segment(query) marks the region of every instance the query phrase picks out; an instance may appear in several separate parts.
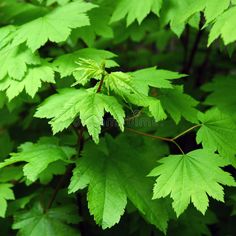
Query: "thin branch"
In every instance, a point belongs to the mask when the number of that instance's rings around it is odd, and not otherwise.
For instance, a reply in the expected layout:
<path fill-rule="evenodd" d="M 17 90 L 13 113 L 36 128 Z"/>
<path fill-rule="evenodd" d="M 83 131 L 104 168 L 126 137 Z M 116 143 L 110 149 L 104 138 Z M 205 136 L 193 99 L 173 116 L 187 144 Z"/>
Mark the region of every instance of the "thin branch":
<path fill-rule="evenodd" d="M 171 139 L 172 138 L 167 138 L 153 135 L 139 131 L 129 128 L 127 128 L 125 129 L 129 131 L 137 134 L 140 135 L 147 137 L 149 137 L 160 140 L 168 142 L 170 142 L 176 145 L 176 146 L 184 156 L 184 153 L 182 149 L 177 143 L 177 142 Z"/>
<path fill-rule="evenodd" d="M 179 144 L 175 141 L 174 140 L 170 140 L 170 142 L 174 143 L 176 146 L 180 151 L 183 155 L 185 155 L 184 151 L 182 149 Z"/>
<path fill-rule="evenodd" d="M 199 24 L 199 29 L 197 34 L 191 51 L 190 54 L 189 58 L 185 67 L 182 72 L 188 74 L 190 71 L 192 67 L 196 54 L 197 53 L 200 42 L 203 35 L 204 30 L 202 29 L 203 23 L 202 16 Z"/>
<path fill-rule="evenodd" d="M 171 142 L 173 141 L 169 138 L 167 138 L 159 136 L 153 135 L 139 131 L 136 130 L 131 128 L 124 128 L 129 131 L 143 136 L 150 137 L 156 139 L 158 139 L 164 141 Z"/>
<path fill-rule="evenodd" d="M 124 128 L 129 131 L 137 134 L 140 135 L 147 137 L 153 138 L 156 139 L 163 141 L 170 142 L 176 145 L 176 146 L 184 156 L 184 152 L 180 146 L 175 140 L 191 131 L 195 129 L 196 128 L 201 126 L 201 124 L 199 124 L 194 126 L 193 126 L 179 134 L 173 138 L 169 138 L 153 135 L 146 133 L 130 128 Z"/>
<path fill-rule="evenodd" d="M 105 77 L 107 74 L 107 72 L 105 70 L 105 61 L 104 61 L 101 66 L 103 71 L 101 80 L 100 81 L 99 86 L 96 92 L 99 93 L 100 93 L 104 82 Z"/>
<path fill-rule="evenodd" d="M 195 129 L 196 128 L 201 126 L 201 124 L 200 124 L 193 126 L 179 134 L 173 138 L 171 139 L 174 140 L 175 140 L 189 132 Z"/>
<path fill-rule="evenodd" d="M 65 174 L 62 176 L 61 177 L 58 182 L 54 191 L 51 198 L 50 199 L 48 205 L 44 210 L 45 213 L 51 208 L 55 200 L 58 193 L 64 184 L 66 180 L 70 177 L 72 169 L 73 169 L 73 165 L 69 165 L 67 169 Z"/>

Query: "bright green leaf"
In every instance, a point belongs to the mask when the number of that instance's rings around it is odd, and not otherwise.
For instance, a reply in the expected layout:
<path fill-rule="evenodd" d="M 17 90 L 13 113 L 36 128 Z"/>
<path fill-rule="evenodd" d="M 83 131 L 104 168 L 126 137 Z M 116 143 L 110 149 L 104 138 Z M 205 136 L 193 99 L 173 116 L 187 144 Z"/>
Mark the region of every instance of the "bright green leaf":
<path fill-rule="evenodd" d="M 223 171 L 220 167 L 224 167 L 227 163 L 223 158 L 204 149 L 198 149 L 183 155 L 171 155 L 158 161 L 161 164 L 150 172 L 149 176 L 158 176 L 155 184 L 153 197 L 154 199 L 170 196 L 173 200 L 173 207 L 177 215 L 178 216 L 184 212 L 190 203 L 190 200 L 196 208 L 201 212 L 205 214 L 209 204 L 208 195 L 213 198 L 219 201 L 224 201 L 224 194 L 223 187 L 219 184 L 231 186 L 236 186 L 236 184 L 232 176 L 228 173 Z"/>
<path fill-rule="evenodd" d="M 109 112 L 115 119 L 122 131 L 124 128 L 124 118 L 125 114 L 121 105 L 116 99 L 115 97 L 97 93 L 92 90 L 76 89 L 68 89 L 60 90 L 59 93 L 48 98 L 38 109 L 35 116 L 41 118 L 53 118 L 50 122 L 54 133 L 61 131 L 69 126 L 73 122 L 76 117 L 80 117 L 82 124 L 88 128 L 88 133 L 92 136 L 94 141 L 97 143 L 99 142 L 99 135 L 101 131 L 101 127 L 103 124 L 103 117 L 105 112 Z"/>

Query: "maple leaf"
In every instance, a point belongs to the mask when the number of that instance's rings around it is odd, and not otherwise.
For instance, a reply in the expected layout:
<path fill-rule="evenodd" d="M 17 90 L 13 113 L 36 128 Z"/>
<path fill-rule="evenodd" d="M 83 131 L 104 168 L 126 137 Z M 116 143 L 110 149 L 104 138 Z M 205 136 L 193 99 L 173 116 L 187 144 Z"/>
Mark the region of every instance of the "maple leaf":
<path fill-rule="evenodd" d="M 117 62 L 116 64 L 113 60 L 110 60 L 116 56 L 115 54 L 105 50 L 102 50 L 90 48 L 84 48 L 86 49 L 81 49 L 72 53 L 66 54 L 59 57 L 55 60 L 53 64 L 55 68 L 55 70 L 59 72 L 62 77 L 68 76 L 75 73 L 75 76 L 77 79 L 76 74 L 76 70 L 79 66 L 75 62 L 79 59 L 77 58 L 82 58 L 86 59 L 93 60 L 100 64 L 103 61 L 105 61 L 106 67 L 110 67 L 117 66 Z"/>
<path fill-rule="evenodd" d="M 6 77 L 7 76 L 8 76 L 16 80 L 21 80 L 25 74 L 27 70 L 27 65 L 36 65 L 40 64 L 40 60 L 38 56 L 33 54 L 30 50 L 23 46 L 10 46 L 12 45 L 4 47 L 0 51 L 0 60 L 1 66 L 0 77 L 0 81 Z"/>
<path fill-rule="evenodd" d="M 153 199 L 170 196 L 173 200 L 173 207 L 177 215 L 178 216 L 184 212 L 191 201 L 198 210 L 204 214 L 207 209 L 209 200 L 207 195 L 219 201 L 224 201 L 224 193 L 222 185 L 232 186 L 236 186 L 236 183 L 231 175 L 220 168 L 226 166 L 227 162 L 223 158 L 216 154 L 214 154 L 208 150 L 198 149 L 183 155 L 171 155 L 158 161 L 161 164 L 150 172 L 149 176 L 158 176 L 154 188 Z"/>
<path fill-rule="evenodd" d="M 100 80 L 105 72 L 104 70 L 105 64 L 105 60 L 104 63 L 104 67 L 102 64 L 98 64 L 96 61 L 88 59 L 78 58 L 80 59 L 77 59 L 76 63 L 78 66 L 74 73 L 73 73 L 77 81 L 73 84 L 73 86 L 79 84 L 85 85 L 89 80 L 93 78 L 93 79 Z"/>
<path fill-rule="evenodd" d="M 186 76 L 186 75 L 166 70 L 156 69 L 156 67 L 150 67 L 152 68 L 147 68 L 135 71 L 136 72 L 131 73 L 133 82 L 138 91 L 139 91 L 144 94 L 148 95 L 149 90 L 149 86 L 157 88 L 173 88 L 172 81 L 174 79 L 178 79 L 183 77 Z"/>
<path fill-rule="evenodd" d="M 137 19 L 138 23 L 141 24 L 141 23 L 144 19 L 150 12 L 154 12 L 157 16 L 159 13 L 160 9 L 162 5 L 162 0 L 146 0 L 145 2 L 141 1 L 131 0 L 119 0 L 114 12 L 111 18 L 111 22 L 114 22 L 119 20 L 127 16 L 127 26 L 128 26 Z"/>
<path fill-rule="evenodd" d="M 76 207 L 73 205 L 65 205 L 52 208 L 45 212 L 40 203 L 36 202 L 33 207 L 33 208 L 27 211 L 18 212 L 15 216 L 14 219 L 13 229 L 18 230 L 20 235 L 25 236 L 36 236 L 40 235 L 51 236 L 64 236 L 68 235 L 75 236 L 79 236 L 80 234 L 76 229 L 72 228 L 69 224 L 74 224 L 79 222 L 79 220 Z"/>
<path fill-rule="evenodd" d="M 70 34 L 72 29 L 84 26 L 89 24 L 89 18 L 85 13 L 96 6 L 92 4 L 79 0 L 78 1 L 69 3 L 63 6 L 57 8 L 51 12 L 46 15 L 29 22 L 19 27 L 16 32 L 12 44 L 14 45 L 18 45 L 25 42 L 28 47 L 34 51 L 42 46 L 49 40 L 57 43 L 62 42 L 66 40 Z M 70 14 L 67 13 L 70 12 Z"/>
<path fill-rule="evenodd" d="M 218 17 L 217 18 L 212 28 L 211 29 L 208 40 L 208 46 L 215 40 L 220 36 L 221 36 L 223 40 L 225 45 L 226 45 L 235 41 L 236 39 L 236 31 L 234 26 L 235 25 L 231 23 L 236 21 L 236 6 L 230 8 Z"/>
<path fill-rule="evenodd" d="M 11 188 L 13 186 L 12 184 L 4 183 L 0 183 L 0 217 L 5 217 L 5 215 L 7 208 L 7 200 L 13 200 L 15 199 L 14 194 Z"/>
<path fill-rule="evenodd" d="M 225 11 L 229 6 L 231 1 L 229 0 L 223 0 L 218 2 L 218 4 L 215 4 L 215 0 L 207 0 L 206 3 L 206 7 L 204 11 L 204 15 L 206 19 L 206 21 L 205 25 L 207 25 L 207 24 L 215 19 Z"/>
<path fill-rule="evenodd" d="M 223 113 L 216 108 L 209 110 L 204 114 L 199 112 L 199 119 L 202 123 L 200 128 L 197 133 L 197 138 L 196 136 L 197 143 L 202 143 L 203 147 L 209 149 L 213 151 L 217 151 L 224 157 L 231 157 L 235 160 L 236 146 L 235 148 L 236 138 L 236 124 L 234 120 L 229 116 Z"/>
<path fill-rule="evenodd" d="M 108 90 L 109 91 L 113 91 L 117 94 L 123 97 L 127 97 L 131 94 L 137 93 L 138 94 L 140 93 L 136 90 L 133 82 L 130 75 L 128 73 L 124 73 L 119 71 L 117 72 L 113 72 L 109 74 L 106 75 L 104 79 L 105 85 Z"/>
<path fill-rule="evenodd" d="M 236 114 L 236 109 L 235 111 L 236 105 L 236 99 L 235 95 L 236 85 L 236 81 L 235 76 L 217 76 L 209 83 L 205 84 L 202 86 L 202 90 L 207 92 L 211 92 L 211 94 L 207 96 L 206 101 L 205 99 L 204 104 L 208 105 L 215 106 L 221 110 L 229 115 L 231 115 L 235 116 Z M 227 96 L 224 95 L 227 94 Z"/>
<path fill-rule="evenodd" d="M 182 115 L 186 120 L 187 120 L 193 123 L 197 123 L 197 116 L 198 110 L 194 107 L 199 103 L 195 99 L 188 95 L 184 93 L 183 92 L 183 88 L 180 86 L 175 86 L 174 89 L 160 89 L 158 98 L 159 98 L 163 107 L 171 116 L 176 123 L 179 123 Z"/>
<path fill-rule="evenodd" d="M 180 36 L 184 29 L 184 27 L 187 22 L 190 18 L 193 15 L 198 13 L 203 10 L 206 6 L 206 0 L 197 0 L 199 1 L 191 0 L 169 0 L 167 1 L 163 1 L 162 11 L 161 12 L 160 17 L 161 25 L 168 25 L 166 24 L 170 23 L 171 30 L 179 36 Z"/>
<path fill-rule="evenodd" d="M 112 5 L 111 7 L 105 2 L 107 1 L 102 1 L 104 2 L 99 3 L 99 7 L 95 8 L 88 12 L 88 14 L 90 21 L 90 25 L 84 26 L 74 30 L 72 33 L 70 38 L 76 43 L 77 39 L 80 38 L 89 46 L 87 47 L 95 47 L 94 43 L 95 43 L 97 35 L 102 37 L 106 39 L 110 39 L 110 38 L 114 37 L 113 29 L 112 28 L 109 24 L 109 22 L 110 16 L 113 9 Z"/>
<path fill-rule="evenodd" d="M 24 165 L 23 170 L 24 174 L 30 181 L 34 182 L 38 178 L 39 174 L 43 172 L 48 166 L 49 164 L 60 160 L 68 162 L 70 157 L 75 154 L 75 150 L 72 148 L 64 146 L 59 146 L 57 139 L 51 138 L 43 138 L 37 142 L 39 143 L 32 143 L 28 142 L 23 144 L 19 146 L 17 153 L 12 153 L 10 158 L 4 160 L 4 162 L 0 163 L 0 168 L 16 163 L 21 162 L 28 162 Z M 40 158 L 40 163 L 39 161 Z"/>
<path fill-rule="evenodd" d="M 115 119 L 122 131 L 124 128 L 124 118 L 125 114 L 121 104 L 117 101 L 115 97 L 102 94 L 96 92 L 92 90 L 78 89 L 64 89 L 59 91 L 59 94 L 54 95 L 48 98 L 38 109 L 35 116 L 39 118 L 53 118 L 50 122 L 54 133 L 61 131 L 69 126 L 73 122 L 76 117 L 80 117 L 83 126 L 86 126 L 90 135 L 91 135 L 93 139 L 97 144 L 99 141 L 99 135 L 101 131 L 101 127 L 103 124 L 103 117 L 105 112 L 109 112 Z"/>
<path fill-rule="evenodd" d="M 6 91 L 6 94 L 9 99 L 9 101 L 13 99 L 13 98 L 17 96 L 25 89 L 26 93 L 32 97 L 33 98 L 39 89 L 42 85 L 42 82 L 55 83 L 54 76 L 54 72 L 52 68 L 49 64 L 45 63 L 42 63 L 42 65 L 37 67 L 30 67 L 24 77 L 20 80 L 15 80 L 9 77 L 9 76 L 2 80 L 0 80 L 0 91 Z"/>
<path fill-rule="evenodd" d="M 101 145 L 97 146 L 91 143 L 86 146 L 81 159 L 77 161 L 77 165 L 73 172 L 73 176 L 69 188 L 69 192 L 72 193 L 84 188 L 88 186 L 88 194 L 87 192 L 88 205 L 90 212 L 94 217 L 97 224 L 101 225 L 104 229 L 110 227 L 119 222 L 120 218 L 123 214 L 127 203 L 127 197 L 133 204 L 150 223 L 156 225 L 161 231 L 165 232 L 167 224 L 167 209 L 164 202 L 162 200 L 154 201 L 150 201 L 151 195 L 152 181 L 145 177 L 147 170 L 147 163 L 135 149 L 129 145 L 128 139 L 121 137 L 114 140 L 109 136 L 107 136 L 106 141 L 102 140 Z M 133 153 L 129 152 L 130 148 L 135 151 Z"/>

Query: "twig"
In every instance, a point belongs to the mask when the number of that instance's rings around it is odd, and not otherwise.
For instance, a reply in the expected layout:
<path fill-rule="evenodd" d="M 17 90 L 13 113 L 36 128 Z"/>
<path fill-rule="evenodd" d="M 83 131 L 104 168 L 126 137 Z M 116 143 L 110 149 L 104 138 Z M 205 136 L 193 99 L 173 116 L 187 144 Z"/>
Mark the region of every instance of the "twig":
<path fill-rule="evenodd" d="M 137 134 L 140 135 L 144 136 L 149 137 L 163 141 L 170 142 L 176 145 L 176 146 L 184 156 L 184 152 L 180 146 L 175 140 L 189 132 L 196 128 L 201 126 L 201 124 L 199 124 L 194 126 L 193 126 L 179 134 L 173 138 L 169 138 L 153 135 L 146 133 L 130 128 L 124 128 L 129 131 Z"/>
<path fill-rule="evenodd" d="M 57 185 L 54 191 L 50 200 L 49 201 L 48 205 L 44 210 L 45 213 L 52 207 L 53 203 L 54 202 L 59 191 L 67 179 L 70 177 L 72 169 L 73 169 L 73 165 L 69 165 L 67 169 L 65 174 L 62 176 L 61 176 L 60 180 L 59 180 Z"/>
<path fill-rule="evenodd" d="M 193 126 L 179 134 L 173 138 L 171 139 L 174 140 L 175 140 L 189 132 L 195 129 L 196 128 L 201 126 L 201 124 L 200 124 Z"/>
<path fill-rule="evenodd" d="M 198 50 L 199 44 L 201 40 L 204 30 L 202 30 L 203 22 L 203 21 L 201 18 L 199 25 L 199 30 L 197 34 L 191 51 L 190 54 L 188 61 L 182 72 L 188 74 L 190 71 L 194 61 L 196 54 Z"/>
<path fill-rule="evenodd" d="M 184 153 L 182 149 L 177 143 L 177 142 L 170 138 L 167 138 L 153 135 L 139 131 L 129 128 L 126 128 L 126 130 L 127 130 L 134 133 L 144 136 L 149 137 L 160 140 L 168 142 L 170 142 L 176 145 L 176 146 L 184 156 Z"/>
<path fill-rule="evenodd" d="M 103 71 L 101 80 L 100 81 L 99 86 L 97 90 L 97 93 L 100 93 L 104 82 L 105 77 L 107 74 L 107 72 L 105 70 L 105 61 L 104 61 L 101 66 Z"/>

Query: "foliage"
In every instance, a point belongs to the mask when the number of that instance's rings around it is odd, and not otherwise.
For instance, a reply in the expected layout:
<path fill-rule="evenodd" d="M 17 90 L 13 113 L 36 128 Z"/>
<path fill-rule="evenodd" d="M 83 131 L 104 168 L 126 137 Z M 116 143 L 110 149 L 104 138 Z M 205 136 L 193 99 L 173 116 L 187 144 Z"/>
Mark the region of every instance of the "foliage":
<path fill-rule="evenodd" d="M 116 0 L 0 0 L 1 21 L 0 36 L 0 219 L 1 235 L 41 236 L 92 235 L 217 235 L 232 235 L 236 234 L 234 223 L 236 204 L 235 198 L 236 136 L 236 80 L 235 76 L 236 0 L 201 0 Z"/>

